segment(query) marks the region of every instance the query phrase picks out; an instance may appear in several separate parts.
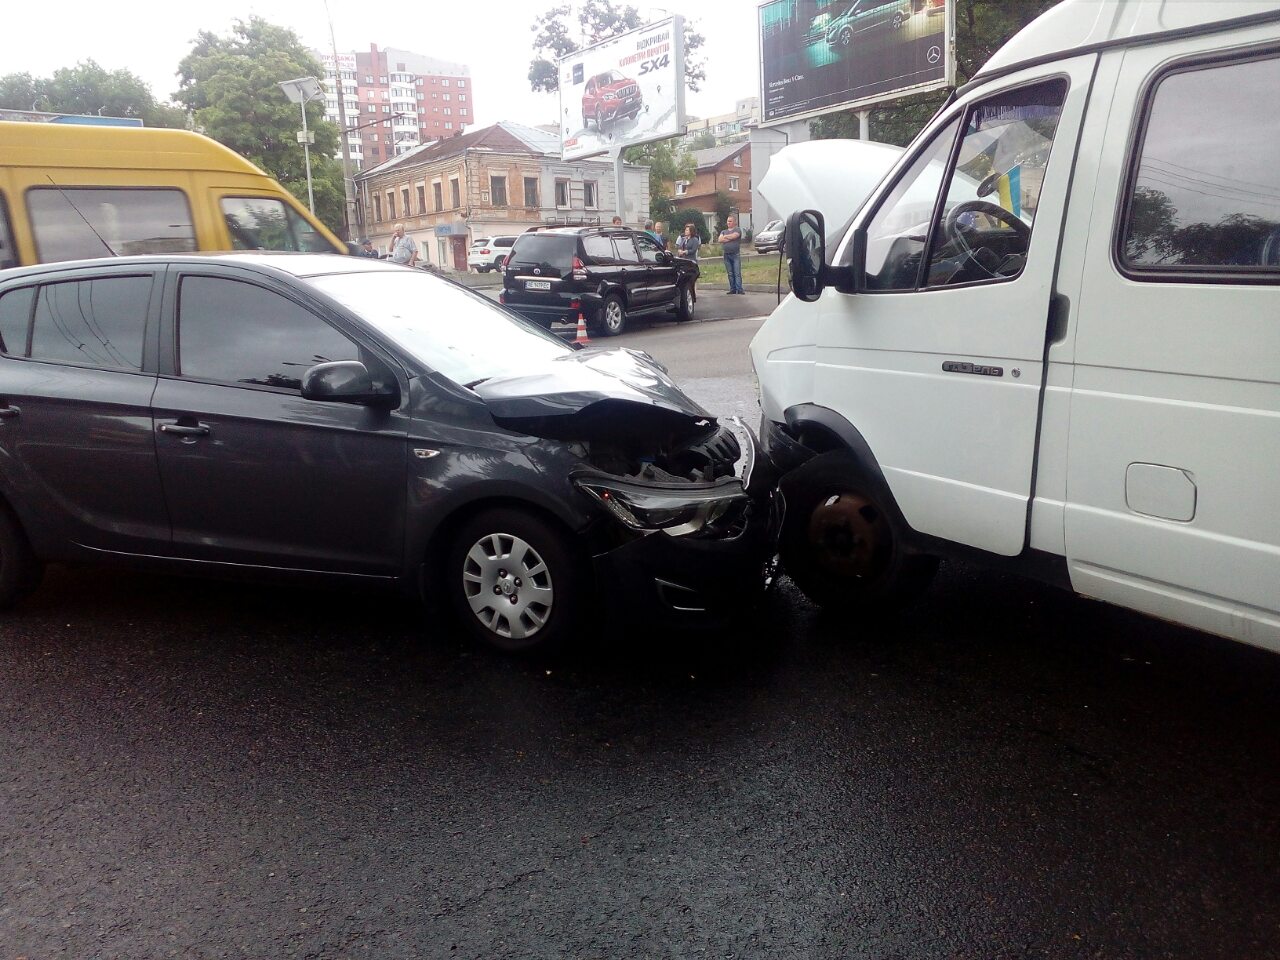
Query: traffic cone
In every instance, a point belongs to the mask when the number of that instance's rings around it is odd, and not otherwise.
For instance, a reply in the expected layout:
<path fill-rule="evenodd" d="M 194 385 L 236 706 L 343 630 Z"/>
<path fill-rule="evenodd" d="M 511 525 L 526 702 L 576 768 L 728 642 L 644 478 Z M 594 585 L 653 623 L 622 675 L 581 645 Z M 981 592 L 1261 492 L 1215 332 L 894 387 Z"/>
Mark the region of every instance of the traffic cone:
<path fill-rule="evenodd" d="M 588 336 L 585 318 L 581 310 L 578 319 L 575 339 L 574 344 L 589 345 L 591 342 Z"/>

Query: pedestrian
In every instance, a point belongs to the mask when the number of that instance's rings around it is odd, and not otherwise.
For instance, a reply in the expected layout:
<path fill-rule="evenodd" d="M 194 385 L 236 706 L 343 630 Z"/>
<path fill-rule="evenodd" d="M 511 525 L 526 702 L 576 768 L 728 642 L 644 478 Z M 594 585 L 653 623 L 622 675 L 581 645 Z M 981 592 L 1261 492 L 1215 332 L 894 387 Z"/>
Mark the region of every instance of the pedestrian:
<path fill-rule="evenodd" d="M 393 262 L 410 266 L 415 266 L 419 257 L 417 244 L 412 238 L 406 235 L 404 223 L 396 223 L 394 228 L 391 255 Z"/>
<path fill-rule="evenodd" d="M 726 228 L 719 233 L 718 242 L 721 246 L 731 294 L 746 295 L 742 282 L 740 253 L 742 234 L 737 225 L 737 218 L 731 215 L 727 219 Z"/>
<path fill-rule="evenodd" d="M 684 258 L 697 262 L 699 258 L 698 252 L 701 244 L 701 238 L 693 224 L 687 223 L 684 228 L 682 235 L 676 239 L 676 246 L 678 254 Z"/>
<path fill-rule="evenodd" d="M 380 259 L 382 257 L 373 246 L 372 240 L 367 237 L 360 239 L 361 251 L 362 256 L 368 258 Z"/>
<path fill-rule="evenodd" d="M 659 221 L 654 225 L 653 236 L 663 250 L 668 250 L 668 243 L 666 235 L 666 227 L 665 222 Z"/>
<path fill-rule="evenodd" d="M 617 227 L 621 227 L 624 225 L 623 220 L 620 216 L 615 215 L 612 219 L 612 226 Z"/>

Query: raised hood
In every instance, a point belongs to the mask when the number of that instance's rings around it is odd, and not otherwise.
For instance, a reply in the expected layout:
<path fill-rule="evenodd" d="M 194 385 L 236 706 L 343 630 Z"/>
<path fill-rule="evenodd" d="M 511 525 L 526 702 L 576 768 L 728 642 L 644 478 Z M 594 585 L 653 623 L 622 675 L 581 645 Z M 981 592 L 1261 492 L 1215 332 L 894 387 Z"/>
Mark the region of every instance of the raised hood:
<path fill-rule="evenodd" d="M 839 140 L 820 140 L 800 143 L 785 147 L 771 158 L 768 170 L 759 186 L 760 192 L 772 208 L 785 218 L 797 210 L 814 209 L 823 214 L 828 232 L 827 241 L 829 245 L 836 241 L 841 231 L 900 157 L 903 148 L 869 141 Z"/>
<path fill-rule="evenodd" d="M 549 439 L 572 440 L 690 438 L 712 432 L 717 426 L 714 418 L 676 386 L 664 368 L 649 356 L 636 350 L 624 349 L 593 349 L 569 353 L 541 362 L 526 374 L 489 379 L 471 387 L 484 400 L 496 422 L 505 427 Z"/>

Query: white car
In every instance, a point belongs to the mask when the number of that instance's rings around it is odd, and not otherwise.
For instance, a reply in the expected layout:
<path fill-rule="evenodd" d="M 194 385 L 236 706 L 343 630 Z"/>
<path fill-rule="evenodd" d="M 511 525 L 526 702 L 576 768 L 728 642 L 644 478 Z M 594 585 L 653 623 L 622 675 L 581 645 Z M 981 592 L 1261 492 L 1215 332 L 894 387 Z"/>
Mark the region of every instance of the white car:
<path fill-rule="evenodd" d="M 501 268 L 505 262 L 517 238 L 516 236 L 499 236 L 491 238 L 481 238 L 474 240 L 470 248 L 467 262 L 469 268 L 473 268 L 482 273 Z"/>

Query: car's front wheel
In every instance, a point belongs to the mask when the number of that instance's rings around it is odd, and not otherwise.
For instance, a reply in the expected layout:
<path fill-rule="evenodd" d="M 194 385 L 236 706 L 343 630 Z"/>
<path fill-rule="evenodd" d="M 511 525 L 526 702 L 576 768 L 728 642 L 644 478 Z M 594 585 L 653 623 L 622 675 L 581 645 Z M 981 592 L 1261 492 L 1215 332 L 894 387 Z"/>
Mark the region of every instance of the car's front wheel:
<path fill-rule="evenodd" d="M 852 42 L 854 34 L 852 28 L 847 26 L 839 33 L 839 42 L 841 46 L 848 47 Z"/>
<path fill-rule="evenodd" d="M 621 300 L 616 296 L 610 296 L 603 304 L 600 314 L 600 329 L 607 336 L 617 336 L 625 331 L 627 323 L 626 309 Z"/>
<path fill-rule="evenodd" d="M 905 17 L 901 11 L 895 13 L 892 20 L 892 28 L 896 30 L 900 29 L 905 21 Z"/>
<path fill-rule="evenodd" d="M 447 588 L 457 617 L 469 634 L 481 642 L 509 653 L 546 652 L 563 645 L 573 633 L 589 595 L 581 562 L 572 552 L 567 535 L 536 515 L 515 508 L 496 508 L 484 511 L 465 522 L 454 537 L 447 563 Z"/>

